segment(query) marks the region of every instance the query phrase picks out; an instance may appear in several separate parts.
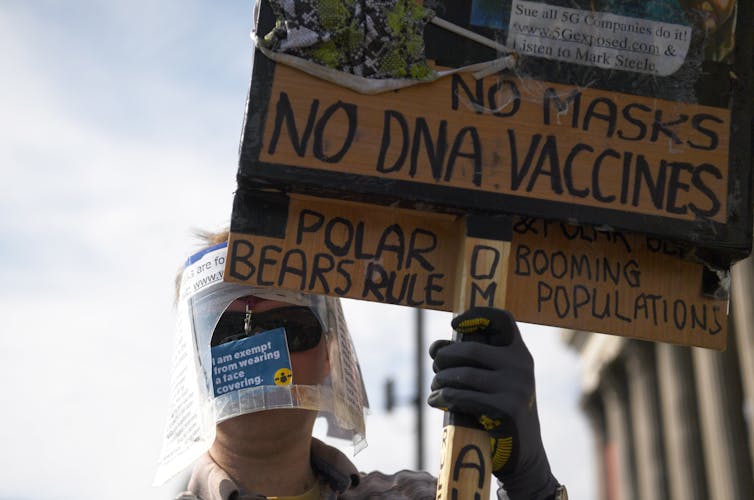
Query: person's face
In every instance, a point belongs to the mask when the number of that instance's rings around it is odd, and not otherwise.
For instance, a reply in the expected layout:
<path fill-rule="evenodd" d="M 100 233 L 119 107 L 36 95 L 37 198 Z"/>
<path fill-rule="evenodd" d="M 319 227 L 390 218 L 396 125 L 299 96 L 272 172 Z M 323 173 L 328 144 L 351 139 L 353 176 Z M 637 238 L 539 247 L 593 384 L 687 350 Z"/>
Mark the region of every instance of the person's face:
<path fill-rule="evenodd" d="M 317 345 L 309 349 L 290 352 L 291 368 L 293 375 L 293 382 L 298 385 L 315 385 L 323 382 L 329 373 L 329 359 L 323 333 Z M 269 300 L 251 296 L 236 299 L 226 308 L 226 312 L 244 312 L 249 308 L 254 314 L 292 306 L 293 304 L 281 301 Z"/>

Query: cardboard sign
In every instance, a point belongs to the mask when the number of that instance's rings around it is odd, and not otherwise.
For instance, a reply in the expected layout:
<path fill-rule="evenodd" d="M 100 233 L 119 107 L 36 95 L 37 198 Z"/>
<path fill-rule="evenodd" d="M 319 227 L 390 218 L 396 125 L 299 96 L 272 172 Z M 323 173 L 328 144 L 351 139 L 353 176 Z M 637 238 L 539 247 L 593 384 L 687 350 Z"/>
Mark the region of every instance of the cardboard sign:
<path fill-rule="evenodd" d="M 260 209 L 259 213 L 280 210 L 279 227 L 272 229 L 269 222 L 264 225 L 264 234 L 245 234 L 236 227 L 231 228 L 225 276 L 225 280 L 260 286 L 265 286 L 430 309 L 452 310 L 455 293 L 455 273 L 458 256 L 458 246 L 449 250 L 443 245 L 456 242 L 462 230 L 460 218 L 445 214 L 421 213 L 412 210 L 388 209 L 361 204 L 329 201 L 293 195 L 284 207 Z M 256 196 L 250 195 L 245 204 L 257 204 Z"/>
<path fill-rule="evenodd" d="M 590 226 L 575 226 L 536 219 L 520 219 L 514 224 L 508 278 L 509 293 L 507 305 L 519 320 L 593 332 L 611 333 L 642 339 L 721 349 L 725 349 L 728 301 L 703 295 L 704 265 L 682 259 L 681 249 L 667 242 L 639 234 L 600 231 Z"/>
<path fill-rule="evenodd" d="M 459 311 L 475 305 L 505 307 L 521 321 L 614 334 L 657 341 L 724 349 L 726 336 L 727 302 L 702 295 L 705 265 L 679 258 L 679 248 L 644 235 L 601 231 L 589 226 L 578 226 L 529 218 L 476 217 L 434 213 L 293 195 L 240 191 L 236 199 L 259 217 L 235 222 L 231 229 L 224 279 L 232 282 L 448 311 Z"/>
<path fill-rule="evenodd" d="M 492 77 L 476 81 L 469 76 L 456 75 L 432 85 L 411 88 L 375 99 L 344 91 L 313 94 L 304 90 L 318 87 L 318 80 L 286 67 L 278 67 L 274 81 L 269 127 L 265 128 L 259 160 L 265 165 L 291 165 L 338 174 L 346 172 L 380 181 L 412 182 L 417 193 L 437 187 L 464 191 L 467 206 L 499 211 L 509 197 L 517 197 L 533 211 L 543 201 L 614 211 L 636 216 L 653 215 L 674 221 L 721 223 L 727 221 L 728 151 L 729 110 L 695 105 L 680 107 L 674 102 L 531 81 Z M 529 91 L 528 99 L 511 100 Z M 661 122 L 683 122 L 670 128 Z"/>
<path fill-rule="evenodd" d="M 698 257 L 721 269 L 749 253 L 751 246 L 751 41 L 735 34 L 732 8 L 714 37 L 704 35 L 694 7 L 659 9 L 649 6 L 626 6 L 618 13 L 598 9 L 592 1 L 577 10 L 578 2 L 530 2 L 519 0 L 433 2 L 440 16 L 495 40 L 505 40 L 520 58 L 515 69 L 478 79 L 464 73 L 385 94 L 365 96 L 256 55 L 239 171 L 239 187 L 275 186 L 285 190 L 322 196 L 451 212 L 481 211 L 595 225 L 651 235 L 695 246 Z M 495 51 L 430 25 L 425 31 L 426 55 L 440 67 L 456 67 L 497 57 Z M 273 18 L 263 1 L 258 33 L 270 31 Z M 739 18 L 752 9 L 743 3 L 738 9 Z M 737 59 L 732 62 L 734 40 L 738 44 Z"/>

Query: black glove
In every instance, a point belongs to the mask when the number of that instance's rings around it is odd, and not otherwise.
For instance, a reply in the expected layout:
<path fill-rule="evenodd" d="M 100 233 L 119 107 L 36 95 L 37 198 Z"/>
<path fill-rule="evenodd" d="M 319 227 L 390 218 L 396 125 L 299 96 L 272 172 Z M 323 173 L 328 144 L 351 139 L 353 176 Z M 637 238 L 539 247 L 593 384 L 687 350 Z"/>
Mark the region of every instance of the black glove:
<path fill-rule="evenodd" d="M 462 335 L 465 342 L 439 340 L 430 345 L 430 355 L 434 360 L 433 368 L 436 374 L 432 383 L 428 403 L 434 407 L 475 416 L 491 436 L 493 472 L 503 484 L 510 500 L 537 500 L 551 497 L 559 484 L 552 474 L 541 439 L 536 402 L 533 360 L 521 337 L 515 321 L 509 312 L 499 309 L 478 307 L 469 310 L 452 320 L 451 326 Z"/>

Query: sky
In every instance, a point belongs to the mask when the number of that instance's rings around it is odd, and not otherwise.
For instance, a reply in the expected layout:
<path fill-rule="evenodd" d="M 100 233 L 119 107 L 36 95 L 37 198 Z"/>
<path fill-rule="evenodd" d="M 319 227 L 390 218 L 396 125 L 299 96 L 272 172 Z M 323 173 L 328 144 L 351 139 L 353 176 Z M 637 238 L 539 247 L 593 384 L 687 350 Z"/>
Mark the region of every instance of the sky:
<path fill-rule="evenodd" d="M 226 226 L 230 216 L 239 143 L 252 62 L 252 3 L 244 1 L 48 0 L 0 0 L 0 186 L 0 276 L 7 287 L 0 289 L 0 470 L 0 499 L 170 499 L 186 481 L 185 473 L 158 489 L 151 486 L 165 426 L 174 328 L 173 279 L 183 260 L 197 248 L 194 230 Z M 414 364 L 413 309 L 347 300 L 344 306 L 360 359 L 372 407 L 367 423 L 368 447 L 353 458 L 359 469 L 391 471 L 414 467 Z M 568 486 L 572 498 L 595 499 L 593 441 L 579 403 L 580 370 L 577 356 L 554 329 L 521 324 L 524 337 L 535 358 L 539 409 L 543 438 L 555 476 Z M 425 468 L 435 474 L 438 468 L 441 413 L 427 408 Z M 429 312 L 426 317 L 426 341 L 450 337 L 450 313 Z M 383 384 L 388 377 L 396 380 L 399 407 L 389 415 L 384 411 Z M 351 456 L 351 445 L 335 442 Z M 406 443 L 396 454 L 395 443 Z"/>

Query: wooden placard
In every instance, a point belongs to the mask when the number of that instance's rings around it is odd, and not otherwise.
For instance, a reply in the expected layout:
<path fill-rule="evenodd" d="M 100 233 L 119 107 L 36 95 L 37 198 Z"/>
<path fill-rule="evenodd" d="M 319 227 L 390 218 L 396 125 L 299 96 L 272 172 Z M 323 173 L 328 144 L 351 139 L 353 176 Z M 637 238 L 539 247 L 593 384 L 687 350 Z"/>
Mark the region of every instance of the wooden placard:
<path fill-rule="evenodd" d="M 514 224 L 508 276 L 509 293 L 507 304 L 518 320 L 594 332 L 609 333 L 641 339 L 724 350 L 726 342 L 728 301 L 704 295 L 705 265 L 682 258 L 682 250 L 673 244 L 644 235 L 598 230 L 591 226 L 576 226 L 537 219 L 521 218 Z"/>
<path fill-rule="evenodd" d="M 521 321 L 687 345 L 724 349 L 726 335 L 727 301 L 708 297 L 701 293 L 705 266 L 679 257 L 677 247 L 644 235 L 600 231 L 593 228 L 527 218 L 469 217 L 324 199 L 300 195 L 239 191 L 235 201 L 251 208 L 258 218 L 233 221 L 224 281 L 447 311 L 459 311 L 475 305 L 506 307 Z M 480 225 L 470 225 L 468 220 L 481 220 Z"/>
<path fill-rule="evenodd" d="M 260 53 L 256 53 L 239 170 L 239 185 L 248 188 L 264 186 L 328 197 L 450 212 L 484 211 L 611 227 L 685 243 L 698 249 L 696 256 L 721 269 L 749 253 L 751 246 L 751 41 L 740 35 L 735 79 L 722 61 L 705 61 L 705 55 L 689 53 L 683 69 L 670 76 L 654 76 L 526 56 L 516 71 L 496 74 L 477 81 L 466 73 L 374 97 L 362 95 L 271 61 Z M 494 51 L 485 55 L 471 42 L 460 43 L 433 26 L 427 27 L 427 54 L 443 65 L 459 65 L 494 56 Z M 452 21 L 490 36 L 506 32 L 472 25 L 474 2 L 441 2 Z M 264 1 L 258 28 L 263 34 L 273 21 Z M 739 5 L 739 16 L 751 10 L 749 5 Z"/>
<path fill-rule="evenodd" d="M 456 284 L 455 277 L 459 251 L 459 236 L 463 231 L 460 218 L 452 215 L 428 213 L 292 195 L 279 209 L 281 214 L 278 229 L 264 225 L 264 232 L 280 230 L 276 235 L 244 234 L 232 226 L 229 242 L 229 256 L 224 280 L 258 286 L 266 286 L 377 302 L 448 311 L 452 310 Z M 245 197 L 245 204 L 257 203 L 255 194 Z"/>
<path fill-rule="evenodd" d="M 435 187 L 457 189 L 466 195 L 464 208 L 501 209 L 510 197 L 519 197 L 521 205 L 534 207 L 543 201 L 572 205 L 596 215 L 603 209 L 635 216 L 654 215 L 674 222 L 701 219 L 719 223 L 727 220 L 729 110 L 679 103 L 597 90 L 496 76 L 476 81 L 469 75 L 455 75 L 430 85 L 414 87 L 384 96 L 364 96 L 321 81 L 283 65 L 276 69 L 266 127 L 259 159 L 261 165 L 297 166 L 316 171 L 371 177 L 372 182 L 411 188 L 406 197 Z M 661 122 L 682 121 L 677 126 L 661 126 Z"/>

